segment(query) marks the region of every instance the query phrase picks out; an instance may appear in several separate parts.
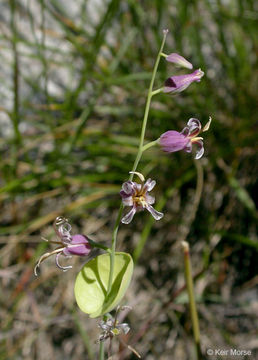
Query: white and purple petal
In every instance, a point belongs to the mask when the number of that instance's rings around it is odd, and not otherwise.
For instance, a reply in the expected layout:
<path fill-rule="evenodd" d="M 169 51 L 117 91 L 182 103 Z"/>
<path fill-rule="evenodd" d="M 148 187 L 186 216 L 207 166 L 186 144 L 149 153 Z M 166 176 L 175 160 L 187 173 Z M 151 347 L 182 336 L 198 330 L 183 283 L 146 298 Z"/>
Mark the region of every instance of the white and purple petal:
<path fill-rule="evenodd" d="M 185 152 L 190 153 L 192 152 L 192 142 L 191 144 L 190 140 L 184 149 Z"/>
<path fill-rule="evenodd" d="M 60 258 L 61 253 L 58 253 L 56 256 L 56 263 L 57 267 L 64 271 L 64 272 L 72 268 L 72 266 L 64 266 L 60 265 L 59 260 L 59 256 Z"/>
<path fill-rule="evenodd" d="M 155 197 L 150 195 L 147 193 L 146 192 L 145 199 L 146 197 L 146 202 L 151 205 L 155 203 Z"/>
<path fill-rule="evenodd" d="M 131 181 L 128 181 L 122 184 L 122 190 L 125 194 L 130 195 L 132 195 L 134 191 L 134 185 L 135 183 Z"/>
<path fill-rule="evenodd" d="M 182 131 L 180 133 L 185 136 L 188 136 L 189 135 L 189 131 L 190 131 L 188 126 L 184 127 Z"/>
<path fill-rule="evenodd" d="M 131 196 L 127 196 L 129 197 L 122 197 L 122 201 L 124 206 L 133 206 L 133 197 Z M 121 193 L 120 194 L 121 196 Z"/>
<path fill-rule="evenodd" d="M 201 129 L 201 124 L 199 120 L 195 118 L 190 118 L 188 122 L 187 123 L 188 129 L 189 127 L 189 132 L 188 136 L 192 138 L 193 137 L 197 136 L 200 133 Z"/>
<path fill-rule="evenodd" d="M 121 222 L 125 224 L 129 224 L 132 220 L 136 212 L 136 208 L 134 205 L 131 210 L 122 218 Z"/>
<path fill-rule="evenodd" d="M 160 220 L 164 215 L 163 213 L 159 212 L 152 207 L 152 206 L 148 204 L 146 207 L 146 208 L 151 214 L 155 220 Z"/>
<path fill-rule="evenodd" d="M 152 190 L 156 184 L 156 181 L 151 179 L 152 178 L 148 178 L 146 182 L 143 186 L 143 192 L 148 192 Z"/>
<path fill-rule="evenodd" d="M 204 149 L 203 142 L 202 140 L 197 140 L 199 141 L 193 141 L 193 144 L 196 144 L 197 146 L 198 147 L 195 155 L 195 159 L 200 159 L 202 157 L 204 153 Z"/>

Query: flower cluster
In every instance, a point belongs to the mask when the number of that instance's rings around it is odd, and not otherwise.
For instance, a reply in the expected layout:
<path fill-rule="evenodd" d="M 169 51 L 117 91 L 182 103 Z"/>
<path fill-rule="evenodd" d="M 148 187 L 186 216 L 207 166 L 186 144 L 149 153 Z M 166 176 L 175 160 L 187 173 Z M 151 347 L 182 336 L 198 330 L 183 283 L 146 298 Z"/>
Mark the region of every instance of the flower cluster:
<path fill-rule="evenodd" d="M 154 209 L 151 205 L 155 203 L 155 198 L 149 194 L 156 184 L 155 180 L 149 179 L 144 183 L 144 178 L 142 174 L 135 172 L 140 178 L 143 184 L 140 184 L 130 180 L 124 183 L 120 192 L 122 199 L 123 205 L 131 207 L 131 210 L 122 218 L 121 222 L 128 225 L 132 220 L 136 212 L 146 209 L 151 213 L 155 220 L 160 220 L 163 216 L 163 214 Z M 159 143 L 163 151 L 168 152 L 174 152 L 182 150 L 188 152 L 192 152 L 192 145 L 195 144 L 199 147 L 195 155 L 195 159 L 201 158 L 204 152 L 203 142 L 203 138 L 198 136 L 202 132 L 207 131 L 211 121 L 211 117 L 204 128 L 202 129 L 200 121 L 197 119 L 191 118 L 188 122 L 186 127 L 180 133 L 173 130 L 168 131 L 161 135 L 161 137 L 153 143 Z M 171 77 L 166 80 L 163 92 L 175 94 L 181 92 L 187 88 L 191 83 L 200 81 L 204 74 L 204 72 L 199 69 L 192 72 L 194 73 L 183 75 L 176 75 Z M 188 69 L 193 69 L 193 65 L 181 55 L 174 53 L 167 55 L 161 52 L 161 55 L 165 57 L 167 61 Z"/>
<path fill-rule="evenodd" d="M 35 274 L 37 277 L 37 270 L 42 262 L 52 255 L 56 255 L 56 263 L 57 267 L 65 271 L 73 267 L 71 266 L 65 266 L 60 265 L 59 260 L 60 255 L 62 255 L 69 258 L 73 255 L 80 256 L 87 256 L 91 251 L 91 247 L 87 237 L 81 234 L 71 235 L 71 230 L 72 228 L 67 219 L 61 217 L 57 217 L 53 225 L 55 231 L 57 235 L 60 240 L 52 241 L 42 238 L 51 243 L 57 244 L 60 246 L 51 252 L 48 252 L 42 255 L 38 261 L 34 269 Z"/>

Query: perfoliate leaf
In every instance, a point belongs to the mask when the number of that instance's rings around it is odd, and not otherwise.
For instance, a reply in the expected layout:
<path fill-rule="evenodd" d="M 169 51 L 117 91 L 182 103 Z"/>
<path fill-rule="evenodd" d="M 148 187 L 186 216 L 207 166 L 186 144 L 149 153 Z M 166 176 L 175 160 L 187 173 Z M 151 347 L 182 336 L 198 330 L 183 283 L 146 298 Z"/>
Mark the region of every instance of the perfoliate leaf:
<path fill-rule="evenodd" d="M 100 316 L 114 309 L 119 303 L 123 297 L 130 283 L 133 271 L 133 260 L 129 254 L 121 252 L 117 252 L 115 255 L 115 261 L 113 279 L 111 290 L 107 297 L 107 289 L 109 276 L 110 262 L 110 255 L 108 254 L 99 255 L 85 265 L 78 274 L 75 283 L 74 291 L 77 304 L 82 311 L 88 314 L 93 318 Z"/>

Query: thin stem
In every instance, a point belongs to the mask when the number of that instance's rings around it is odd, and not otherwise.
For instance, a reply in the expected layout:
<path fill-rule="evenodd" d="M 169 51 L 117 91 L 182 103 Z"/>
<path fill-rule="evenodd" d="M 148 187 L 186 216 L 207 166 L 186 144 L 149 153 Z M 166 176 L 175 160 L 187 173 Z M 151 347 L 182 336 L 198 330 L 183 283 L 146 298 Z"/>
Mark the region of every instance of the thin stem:
<path fill-rule="evenodd" d="M 150 84 L 148 92 L 147 99 L 144 116 L 143 122 L 141 135 L 140 139 L 139 150 L 140 151 L 143 145 L 146 128 L 148 117 L 150 106 L 151 99 L 153 95 L 152 94 L 154 82 L 156 75 L 158 67 L 160 61 L 161 53 L 162 53 L 166 38 L 167 32 L 166 30 L 164 33 L 164 34 L 160 50 L 157 57 L 154 67 Z"/>
<path fill-rule="evenodd" d="M 117 234 L 119 226 L 122 216 L 123 209 L 123 205 L 121 202 L 120 207 L 118 213 L 118 215 L 116 220 L 115 225 L 112 236 L 112 243 L 110 257 L 110 269 L 108 285 L 107 289 L 107 293 L 108 295 L 111 290 L 113 277 L 114 270 L 114 266 L 115 252 L 116 246 Z"/>
<path fill-rule="evenodd" d="M 150 142 L 146 144 L 142 147 L 142 152 L 146 151 L 148 148 L 149 150 L 149 148 L 154 146 L 158 143 L 159 139 L 158 138 L 157 140 Z"/>
<path fill-rule="evenodd" d="M 111 250 L 107 247 L 104 245 L 97 243 L 96 242 L 92 240 L 87 237 L 87 239 L 89 243 L 92 247 L 99 248 L 105 250 L 105 251 L 110 253 Z"/>
<path fill-rule="evenodd" d="M 105 355 L 104 346 L 104 341 L 101 341 L 99 344 L 99 360 L 104 360 L 104 353 Z"/>
<path fill-rule="evenodd" d="M 194 338 L 196 349 L 197 355 L 197 359 L 199 360 L 203 359 L 202 358 L 200 343 L 200 333 L 199 326 L 198 313 L 197 313 L 193 287 L 192 272 L 191 263 L 189 250 L 189 246 L 188 242 L 184 241 L 183 240 L 182 244 L 184 255 L 185 278 L 187 289 L 189 299 L 190 311 L 193 329 Z"/>
<path fill-rule="evenodd" d="M 137 156 L 136 157 L 131 171 L 134 172 L 136 171 L 138 165 L 145 147 L 143 146 L 148 117 L 151 101 L 153 94 L 153 87 L 158 67 L 165 42 L 167 33 L 169 31 L 165 30 L 163 33 L 163 38 L 161 46 L 154 65 L 152 76 L 148 91 L 147 98 L 142 126 L 140 139 Z M 118 213 L 113 232 L 112 237 L 112 241 L 110 259 L 110 268 L 108 285 L 107 290 L 107 295 L 110 293 L 112 285 L 114 269 L 115 253 L 117 237 L 119 226 L 122 216 L 123 208 L 123 204 L 121 203 Z M 133 179 L 134 174 L 130 174 L 129 180 Z"/>
<path fill-rule="evenodd" d="M 164 87 L 162 87 L 156 90 L 152 91 L 152 96 L 153 96 L 157 94 L 158 94 L 163 91 Z"/>

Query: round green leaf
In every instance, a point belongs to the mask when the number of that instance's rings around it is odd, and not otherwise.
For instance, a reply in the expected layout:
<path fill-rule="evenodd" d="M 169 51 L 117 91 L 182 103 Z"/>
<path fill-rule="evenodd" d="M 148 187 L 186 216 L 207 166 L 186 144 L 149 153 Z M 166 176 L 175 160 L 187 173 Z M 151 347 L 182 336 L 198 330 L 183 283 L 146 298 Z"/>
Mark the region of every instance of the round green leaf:
<path fill-rule="evenodd" d="M 110 254 L 103 254 L 96 257 L 85 265 L 78 274 L 75 283 L 74 291 L 77 304 L 82 311 L 88 314 L 93 318 L 100 316 L 114 309 L 119 303 L 123 297 L 129 285 L 133 271 L 133 260 L 129 254 L 121 252 L 117 252 L 115 255 L 114 270 L 111 291 L 107 297 L 107 289 L 109 276 L 110 262 Z"/>

